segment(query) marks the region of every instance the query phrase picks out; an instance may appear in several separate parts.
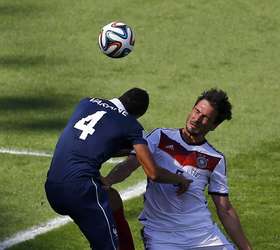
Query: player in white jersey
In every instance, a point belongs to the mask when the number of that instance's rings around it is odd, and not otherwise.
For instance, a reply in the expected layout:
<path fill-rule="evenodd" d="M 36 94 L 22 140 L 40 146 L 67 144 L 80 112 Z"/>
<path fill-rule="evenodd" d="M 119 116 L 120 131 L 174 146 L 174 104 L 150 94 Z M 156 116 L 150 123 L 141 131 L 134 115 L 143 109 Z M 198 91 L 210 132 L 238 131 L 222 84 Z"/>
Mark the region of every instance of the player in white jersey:
<path fill-rule="evenodd" d="M 143 237 L 145 249 L 152 250 L 230 250 L 234 249 L 251 250 L 252 248 L 243 231 L 237 214 L 230 202 L 228 195 L 227 175 L 225 157 L 208 143 L 205 137 L 208 132 L 213 130 L 226 119 L 231 120 L 231 105 L 225 92 L 216 89 L 212 89 L 199 96 L 191 112 L 187 117 L 186 126 L 181 129 L 166 129 L 162 128 L 156 129 L 146 136 L 149 148 L 156 162 L 170 171 L 181 175 L 193 181 L 186 193 L 180 196 L 176 195 L 176 185 L 156 183 L 148 179 L 143 210 L 138 218 L 143 225 Z M 109 185 L 119 182 L 131 174 L 139 165 L 136 157 L 132 154 L 126 161 L 117 165 L 109 175 L 103 180 Z M 205 193 L 206 187 L 213 200 L 218 216 L 224 227 L 234 244 L 228 241 L 212 219 L 207 204 Z"/>

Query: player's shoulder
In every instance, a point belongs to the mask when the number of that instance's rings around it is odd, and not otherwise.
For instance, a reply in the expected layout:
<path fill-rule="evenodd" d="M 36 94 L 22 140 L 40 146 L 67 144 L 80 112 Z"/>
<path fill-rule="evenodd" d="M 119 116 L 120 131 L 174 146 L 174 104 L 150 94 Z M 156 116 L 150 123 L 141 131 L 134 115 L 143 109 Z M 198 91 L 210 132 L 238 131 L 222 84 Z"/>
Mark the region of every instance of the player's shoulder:
<path fill-rule="evenodd" d="M 217 156 L 223 159 L 225 159 L 225 157 L 224 153 L 220 151 L 214 146 L 207 141 L 206 140 L 205 146 L 207 150 L 208 151 L 210 151 L 208 152 L 214 155 L 218 155 Z"/>
<path fill-rule="evenodd" d="M 160 135 L 162 132 L 166 134 L 173 133 L 179 132 L 178 131 L 178 129 L 172 128 L 156 128 L 148 132 L 146 132 L 146 137 L 148 137 L 152 135 Z"/>

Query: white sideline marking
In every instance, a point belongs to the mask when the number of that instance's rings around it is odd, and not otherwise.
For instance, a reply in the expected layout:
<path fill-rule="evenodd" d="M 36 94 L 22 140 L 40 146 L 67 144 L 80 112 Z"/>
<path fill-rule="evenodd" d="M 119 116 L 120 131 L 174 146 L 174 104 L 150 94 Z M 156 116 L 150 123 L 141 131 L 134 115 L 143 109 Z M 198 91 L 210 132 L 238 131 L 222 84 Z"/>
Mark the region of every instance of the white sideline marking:
<path fill-rule="evenodd" d="M 144 181 L 137 183 L 137 184 L 126 189 L 122 191 L 120 191 L 120 195 L 123 201 L 125 201 L 138 196 L 144 193 L 146 188 L 146 181 Z"/>
<path fill-rule="evenodd" d="M 72 221 L 71 217 L 65 216 L 59 216 L 45 223 L 35 226 L 23 231 L 20 231 L 14 235 L 8 238 L 1 242 L 0 243 L 0 250 L 3 250 L 19 243 L 32 239 L 41 234 L 43 234 L 54 229 L 62 226 Z M 146 181 L 143 181 L 139 183 L 120 192 L 121 197 L 123 201 L 125 201 L 138 196 L 144 193 L 145 191 L 146 185 Z"/>
<path fill-rule="evenodd" d="M 1 146 L 0 151 L 0 153 L 5 154 L 23 155 L 31 156 L 46 157 L 52 157 L 52 154 L 45 152 L 34 151 L 26 150 L 22 150 L 7 148 L 2 148 Z"/>
<path fill-rule="evenodd" d="M 45 152 L 40 151 L 24 150 L 8 148 L 4 148 L 0 147 L 0 153 L 5 154 L 22 155 L 30 156 L 45 157 L 52 157 L 52 154 Z M 119 157 L 117 158 L 112 158 L 107 161 L 107 163 L 115 164 L 121 162 L 124 158 Z"/>

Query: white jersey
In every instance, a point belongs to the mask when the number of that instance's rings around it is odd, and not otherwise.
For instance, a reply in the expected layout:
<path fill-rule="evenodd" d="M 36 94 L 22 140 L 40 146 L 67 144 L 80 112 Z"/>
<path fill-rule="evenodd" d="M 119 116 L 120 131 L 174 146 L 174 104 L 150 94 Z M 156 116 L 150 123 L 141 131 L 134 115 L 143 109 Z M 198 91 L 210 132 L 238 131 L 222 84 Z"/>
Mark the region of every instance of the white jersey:
<path fill-rule="evenodd" d="M 167 169 L 173 173 L 182 174 L 187 178 L 193 180 L 187 192 L 179 196 L 176 195 L 177 185 L 158 183 L 148 180 L 145 196 L 144 208 L 139 217 L 140 222 L 148 229 L 160 231 L 176 231 L 193 230 L 213 227 L 213 222 L 207 203 L 204 192 L 207 186 L 210 194 L 228 195 L 228 189 L 226 173 L 226 165 L 224 156 L 216 150 L 206 141 L 200 145 L 195 145 L 187 144 L 182 138 L 180 129 L 166 129 L 160 128 L 153 131 L 146 136 L 146 140 L 156 162 L 160 166 Z"/>

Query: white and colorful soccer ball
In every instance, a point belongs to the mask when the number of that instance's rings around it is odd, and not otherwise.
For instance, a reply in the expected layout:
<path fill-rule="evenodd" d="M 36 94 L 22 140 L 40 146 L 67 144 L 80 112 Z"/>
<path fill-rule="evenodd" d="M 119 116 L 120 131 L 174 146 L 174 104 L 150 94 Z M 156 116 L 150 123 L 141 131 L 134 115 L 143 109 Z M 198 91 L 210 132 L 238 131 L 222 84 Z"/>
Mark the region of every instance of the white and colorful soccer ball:
<path fill-rule="evenodd" d="M 99 39 L 98 40 L 101 51 L 108 56 L 114 58 L 120 58 L 128 55 L 133 49 L 135 41 L 135 38 L 133 30 L 126 24 L 121 22 L 115 21 L 104 26 L 101 31 L 99 35 Z"/>

